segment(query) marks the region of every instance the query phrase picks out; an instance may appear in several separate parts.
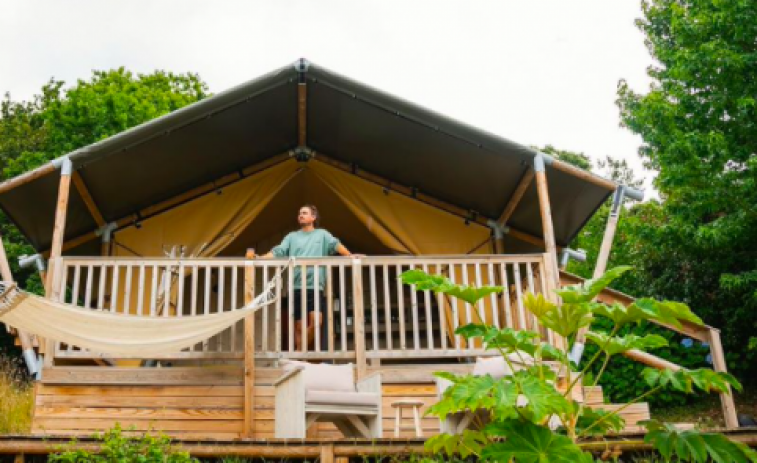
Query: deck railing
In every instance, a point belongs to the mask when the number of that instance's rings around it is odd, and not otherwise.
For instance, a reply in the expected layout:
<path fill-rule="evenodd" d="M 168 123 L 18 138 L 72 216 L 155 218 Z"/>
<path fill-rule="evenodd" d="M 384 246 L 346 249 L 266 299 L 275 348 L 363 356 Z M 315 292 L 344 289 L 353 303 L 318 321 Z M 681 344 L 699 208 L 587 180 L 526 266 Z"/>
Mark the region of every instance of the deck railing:
<path fill-rule="evenodd" d="M 548 293 L 550 283 L 544 270 L 545 254 L 498 256 L 380 257 L 299 259 L 295 260 L 222 258 L 196 259 L 147 258 L 143 259 L 64 257 L 57 267 L 57 293 L 60 300 L 80 307 L 139 316 L 178 317 L 240 309 L 284 266 L 283 281 L 277 288 L 278 301 L 255 313 L 255 358 L 273 360 L 281 358 L 334 360 L 343 359 L 413 359 L 475 356 L 483 353 L 482 345 L 451 334 L 459 325 L 484 320 L 497 326 L 533 329 L 537 324 L 523 306 L 525 292 Z M 398 276 L 411 268 L 448 276 L 452 281 L 472 285 L 503 285 L 505 293 L 488 297 L 475 308 L 463 302 L 403 285 Z M 236 360 L 244 357 L 244 322 L 184 351 L 166 355 L 154 355 L 142 360 Z M 309 334 L 304 324 L 295 324 L 295 315 L 305 303 L 305 291 L 295 294 L 295 278 L 312 273 L 316 316 L 322 320 L 321 328 Z M 55 358 L 95 359 L 112 357 L 57 343 Z M 298 349 L 295 342 L 297 328 L 303 341 Z M 551 333 L 544 332 L 545 339 L 552 339 Z"/>

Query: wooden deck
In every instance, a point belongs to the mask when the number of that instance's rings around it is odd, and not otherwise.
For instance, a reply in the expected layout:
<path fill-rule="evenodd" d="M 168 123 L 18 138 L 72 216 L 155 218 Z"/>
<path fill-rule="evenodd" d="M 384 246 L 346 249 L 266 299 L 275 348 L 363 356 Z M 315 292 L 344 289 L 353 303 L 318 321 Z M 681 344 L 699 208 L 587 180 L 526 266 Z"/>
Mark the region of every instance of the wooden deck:
<path fill-rule="evenodd" d="M 45 372 L 45 380 L 37 386 L 32 434 L 43 435 L 85 436 L 120 423 L 123 428 L 133 427 L 136 432 L 156 430 L 181 439 L 237 439 L 245 437 L 244 378 L 242 369 L 237 367 L 207 368 L 156 368 L 150 369 L 71 367 L 60 367 Z M 472 366 L 464 364 L 437 364 L 370 368 L 369 373 L 380 370 L 383 380 L 383 431 L 386 438 L 393 437 L 394 419 L 391 403 L 398 400 L 419 400 L 423 402 L 422 413 L 437 400 L 437 392 L 431 376 L 434 371 L 468 372 Z M 254 392 L 253 433 L 251 437 L 258 439 L 274 438 L 274 394 L 273 381 L 282 374 L 279 368 L 258 368 L 256 372 Z M 649 406 L 645 403 L 631 405 L 622 412 L 630 431 L 636 431 L 636 422 L 649 418 Z M 332 424 L 320 423 L 309 432 L 308 437 L 322 439 L 338 439 L 343 437 Z M 585 403 L 607 409 L 621 407 L 613 404 L 605 404 L 601 388 L 593 387 L 584 389 Z M 422 423 L 424 436 L 436 435 L 441 427 L 437 418 L 424 416 Z M 413 438 L 412 432 L 404 431 L 400 437 Z"/>

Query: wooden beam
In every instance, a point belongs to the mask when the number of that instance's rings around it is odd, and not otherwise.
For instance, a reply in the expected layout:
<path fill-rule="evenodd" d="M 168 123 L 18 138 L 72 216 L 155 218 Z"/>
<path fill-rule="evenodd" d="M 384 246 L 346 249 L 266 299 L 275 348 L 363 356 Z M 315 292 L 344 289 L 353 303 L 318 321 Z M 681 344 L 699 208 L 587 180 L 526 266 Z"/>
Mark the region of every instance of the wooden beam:
<path fill-rule="evenodd" d="M 72 177 L 74 185 L 89 211 L 95 221 L 99 227 L 103 227 L 106 223 L 86 185 L 78 171 L 74 171 Z"/>
<path fill-rule="evenodd" d="M 555 270 L 554 277 L 556 278 L 555 282 L 559 285 L 559 273 L 557 269 L 558 258 L 554 232 L 548 186 L 543 160 L 542 156 L 538 156 L 535 160 L 535 172 L 543 231 L 545 251 L 551 254 Z"/>
<path fill-rule="evenodd" d="M 49 162 L 35 169 L 1 183 L 0 184 L 0 194 L 4 193 L 25 184 L 56 171 L 57 169 L 53 163 Z"/>
<path fill-rule="evenodd" d="M 239 173 L 230 174 L 197 187 L 151 206 L 146 207 L 134 214 L 129 214 L 115 221 L 118 229 L 131 225 L 140 218 L 143 220 L 169 210 L 180 205 L 210 193 L 220 188 L 226 187 L 252 175 L 290 159 L 289 152 L 285 152 L 261 162 L 252 165 L 245 168 Z M 98 237 L 96 229 L 65 242 L 62 249 L 63 251 L 77 247 Z M 41 254 L 46 257 L 50 255 L 50 251 L 46 251 Z"/>
<path fill-rule="evenodd" d="M 725 373 L 727 372 L 727 366 L 720 336 L 719 330 L 712 328 L 710 331 L 710 342 L 709 340 L 713 368 L 715 371 Z M 726 428 L 731 429 L 737 429 L 739 426 L 735 403 L 733 396 L 733 392 L 728 385 L 728 392 L 720 395 L 722 408 L 724 416 Z"/>
<path fill-rule="evenodd" d="M 605 179 L 595 175 L 590 172 L 560 160 L 556 159 L 552 159 L 550 166 L 557 170 L 561 171 L 605 189 L 612 191 L 616 191 L 618 184 L 610 180 Z"/>
<path fill-rule="evenodd" d="M 298 115 L 298 145 L 302 147 L 307 146 L 307 85 L 304 80 L 298 84 L 298 105 L 297 109 Z"/>
<path fill-rule="evenodd" d="M 243 433 L 245 437 L 253 437 L 254 433 L 255 397 L 254 385 L 255 381 L 255 314 L 254 312 L 244 318 L 244 429 Z M 255 266 L 249 266 L 245 268 L 244 277 L 244 296 L 245 306 L 249 305 L 255 297 Z M 250 260 L 254 259 L 255 255 L 254 249 L 248 249 L 245 257 Z"/>
<path fill-rule="evenodd" d="M 489 218 L 482 216 L 470 217 L 470 211 L 464 209 L 423 193 L 414 190 L 413 188 L 396 183 L 382 177 L 363 170 L 356 170 L 353 175 L 405 196 L 459 217 L 463 219 L 467 219 L 476 224 L 489 228 Z M 313 159 L 348 173 L 353 173 L 353 169 L 350 164 L 340 161 L 318 152 Z M 523 241 L 543 247 L 545 245 L 542 239 L 528 233 L 510 227 L 509 235 Z"/>
<path fill-rule="evenodd" d="M 529 168 L 524 174 L 515 190 L 511 196 L 503 212 L 497 222 L 502 226 L 506 225 L 533 180 L 535 175 L 534 170 Z"/>

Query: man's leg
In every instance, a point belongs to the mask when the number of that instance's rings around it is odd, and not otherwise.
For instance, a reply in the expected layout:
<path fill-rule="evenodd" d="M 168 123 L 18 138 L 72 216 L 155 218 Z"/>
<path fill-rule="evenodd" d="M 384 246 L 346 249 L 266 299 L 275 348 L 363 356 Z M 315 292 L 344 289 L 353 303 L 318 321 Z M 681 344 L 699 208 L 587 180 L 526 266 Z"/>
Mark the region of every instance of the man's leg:
<path fill-rule="evenodd" d="M 322 314 L 317 314 L 314 312 L 309 312 L 308 317 L 307 335 L 308 337 L 308 349 L 315 345 L 315 329 L 320 329 L 322 320 Z"/>
<path fill-rule="evenodd" d="M 294 335 L 295 351 L 300 351 L 302 347 L 302 338 L 301 334 L 302 326 L 302 320 L 295 320 Z"/>

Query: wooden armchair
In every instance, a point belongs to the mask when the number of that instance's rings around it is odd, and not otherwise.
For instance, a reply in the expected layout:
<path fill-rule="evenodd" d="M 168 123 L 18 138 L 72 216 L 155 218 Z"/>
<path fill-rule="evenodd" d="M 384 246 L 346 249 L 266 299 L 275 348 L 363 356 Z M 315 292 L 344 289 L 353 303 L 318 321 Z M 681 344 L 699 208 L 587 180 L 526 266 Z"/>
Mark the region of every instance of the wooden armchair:
<path fill-rule="evenodd" d="M 305 438 L 308 428 L 314 423 L 321 421 L 332 421 L 346 437 L 382 438 L 382 399 L 380 374 L 374 374 L 360 381 L 354 382 L 354 367 L 350 365 L 335 365 L 313 364 L 292 361 L 285 364 L 285 372 L 275 383 L 275 438 Z"/>

